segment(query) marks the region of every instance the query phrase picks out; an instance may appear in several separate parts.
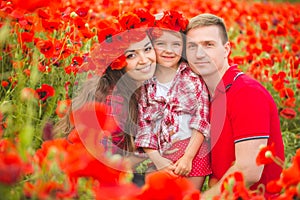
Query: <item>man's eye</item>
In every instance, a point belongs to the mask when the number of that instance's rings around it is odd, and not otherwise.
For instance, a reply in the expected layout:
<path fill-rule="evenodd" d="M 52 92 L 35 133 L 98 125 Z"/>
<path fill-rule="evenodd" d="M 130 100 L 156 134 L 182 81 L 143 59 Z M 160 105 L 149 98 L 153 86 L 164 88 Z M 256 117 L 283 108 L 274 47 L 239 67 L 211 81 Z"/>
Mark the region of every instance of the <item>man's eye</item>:
<path fill-rule="evenodd" d="M 195 49 L 196 47 L 197 46 L 193 44 L 189 44 L 188 47 L 188 49 Z"/>

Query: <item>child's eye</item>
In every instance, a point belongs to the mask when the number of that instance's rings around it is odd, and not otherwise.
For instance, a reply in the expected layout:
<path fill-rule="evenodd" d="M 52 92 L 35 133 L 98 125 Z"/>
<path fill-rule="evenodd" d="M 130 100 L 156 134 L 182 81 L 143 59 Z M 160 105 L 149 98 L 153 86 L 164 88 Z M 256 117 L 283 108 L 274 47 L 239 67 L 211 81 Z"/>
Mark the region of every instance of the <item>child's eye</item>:
<path fill-rule="evenodd" d="M 175 43 L 174 42 L 173 46 L 179 47 L 183 45 L 180 43 Z"/>
<path fill-rule="evenodd" d="M 162 42 L 157 42 L 156 41 L 155 46 L 164 46 L 164 43 Z"/>

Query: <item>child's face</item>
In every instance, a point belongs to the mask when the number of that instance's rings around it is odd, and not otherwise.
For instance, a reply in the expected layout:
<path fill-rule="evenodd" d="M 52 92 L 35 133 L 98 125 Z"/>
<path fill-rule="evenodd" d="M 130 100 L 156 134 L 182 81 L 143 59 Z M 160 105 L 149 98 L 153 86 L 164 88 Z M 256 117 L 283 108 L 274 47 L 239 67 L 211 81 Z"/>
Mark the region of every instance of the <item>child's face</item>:
<path fill-rule="evenodd" d="M 133 79 L 140 82 L 150 79 L 154 74 L 156 67 L 156 56 L 151 42 L 148 36 L 146 36 L 142 41 L 134 43 L 133 42 L 125 52 L 125 54 L 127 65 L 125 69 L 129 76 Z"/>
<path fill-rule="evenodd" d="M 161 66 L 168 67 L 176 69 L 178 68 L 178 65 L 182 55 L 183 47 L 183 40 L 182 36 L 179 32 L 169 31 L 163 31 L 161 36 L 159 38 L 155 39 L 153 43 L 155 50 L 157 58 L 157 63 Z"/>

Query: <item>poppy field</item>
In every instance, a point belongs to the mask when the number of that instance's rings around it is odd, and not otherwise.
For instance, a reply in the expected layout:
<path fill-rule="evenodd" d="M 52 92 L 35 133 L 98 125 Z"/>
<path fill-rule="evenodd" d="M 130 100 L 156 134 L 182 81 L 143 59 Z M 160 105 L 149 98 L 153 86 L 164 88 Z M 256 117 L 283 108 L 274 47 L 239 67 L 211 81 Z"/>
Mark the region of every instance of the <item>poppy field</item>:
<path fill-rule="evenodd" d="M 283 168 L 282 176 L 259 191 L 249 191 L 245 185 L 242 174 L 238 173 L 233 174 L 224 181 L 221 194 L 213 199 L 264 199 L 264 189 L 281 194 L 275 199 L 300 199 L 300 48 L 300 3 L 277 2 L 271 1 L 218 0 L 214 1 L 156 0 L 122 0 L 118 1 L 108 0 L 33 0 L 29 1 L 19 0 L 0 0 L 0 82 L 0 199 L 134 199 L 153 199 L 153 194 L 160 194 L 154 199 L 199 199 L 201 195 L 185 178 L 174 178 L 163 172 L 158 172 L 147 175 L 145 185 L 139 188 L 132 183 L 132 175 L 127 160 L 117 156 L 108 158 L 90 153 L 75 131 L 68 138 L 56 137 L 53 133 L 54 124 L 66 114 L 81 82 L 97 71 L 97 67 L 83 64 L 88 60 L 91 49 L 101 36 L 100 32 L 102 20 L 117 16 L 122 13 L 131 11 L 138 8 L 143 8 L 154 14 L 167 10 L 179 10 L 188 18 L 204 13 L 211 13 L 222 17 L 226 23 L 232 48 L 229 62 L 238 64 L 243 71 L 263 84 L 272 95 L 278 107 L 281 123 L 281 127 L 285 148 L 286 161 L 278 160 L 272 152 L 272 146 L 262 148 L 257 158 L 257 164 L 275 162 Z M 104 106 L 96 105 L 97 116 L 100 124 L 108 122 Z M 96 127 L 85 126 L 86 119 L 80 117 L 76 123 L 83 122 L 81 129 L 88 134 L 97 132 Z M 108 125 L 110 131 L 113 125 Z"/>

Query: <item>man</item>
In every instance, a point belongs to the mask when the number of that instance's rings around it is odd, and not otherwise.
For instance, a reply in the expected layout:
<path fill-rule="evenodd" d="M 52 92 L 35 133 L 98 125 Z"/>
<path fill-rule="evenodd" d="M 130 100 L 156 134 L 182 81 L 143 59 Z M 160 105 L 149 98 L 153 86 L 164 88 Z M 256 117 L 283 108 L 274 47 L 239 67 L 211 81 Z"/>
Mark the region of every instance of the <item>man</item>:
<path fill-rule="evenodd" d="M 231 49 L 225 25 L 222 19 L 212 14 L 200 14 L 190 20 L 186 33 L 187 38 L 186 45 L 186 53 L 189 64 L 194 72 L 202 76 L 209 90 L 211 105 L 210 109 L 211 137 L 211 151 L 212 167 L 213 173 L 211 177 L 210 182 L 213 186 L 202 195 L 205 199 L 211 197 L 220 193 L 220 187 L 225 177 L 237 171 L 242 172 L 247 185 L 254 189 L 261 184 L 265 184 L 271 180 L 279 178 L 281 172 L 281 168 L 275 164 L 271 164 L 256 166 L 256 158 L 262 145 L 268 145 L 275 144 L 275 156 L 284 159 L 284 150 L 280 127 L 280 123 L 278 113 L 275 102 L 269 93 L 262 85 L 239 70 L 236 65 L 230 66 L 228 62 L 228 58 Z M 266 196 L 270 195 L 266 192 Z"/>

